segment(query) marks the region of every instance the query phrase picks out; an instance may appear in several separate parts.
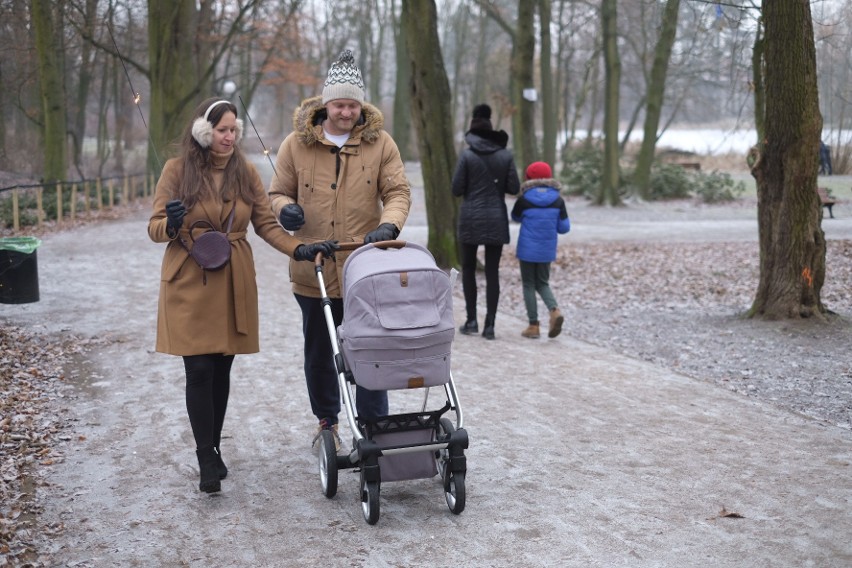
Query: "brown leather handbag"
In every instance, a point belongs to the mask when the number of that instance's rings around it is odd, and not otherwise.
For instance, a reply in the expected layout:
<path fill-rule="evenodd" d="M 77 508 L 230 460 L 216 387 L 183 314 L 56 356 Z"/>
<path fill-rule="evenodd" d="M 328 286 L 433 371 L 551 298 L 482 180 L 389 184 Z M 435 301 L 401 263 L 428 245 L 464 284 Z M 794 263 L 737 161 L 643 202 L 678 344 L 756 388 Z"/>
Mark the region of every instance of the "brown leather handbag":
<path fill-rule="evenodd" d="M 228 237 L 233 221 L 236 207 L 234 206 L 230 214 L 225 232 L 218 231 L 211 222 L 205 219 L 196 221 L 189 228 L 191 244 L 187 244 L 181 237 L 180 241 L 190 255 L 203 271 L 218 271 L 228 264 L 231 254 L 231 246 Z M 207 229 L 197 237 L 193 236 L 195 231 L 203 228 Z M 206 274 L 204 280 L 206 285 Z"/>

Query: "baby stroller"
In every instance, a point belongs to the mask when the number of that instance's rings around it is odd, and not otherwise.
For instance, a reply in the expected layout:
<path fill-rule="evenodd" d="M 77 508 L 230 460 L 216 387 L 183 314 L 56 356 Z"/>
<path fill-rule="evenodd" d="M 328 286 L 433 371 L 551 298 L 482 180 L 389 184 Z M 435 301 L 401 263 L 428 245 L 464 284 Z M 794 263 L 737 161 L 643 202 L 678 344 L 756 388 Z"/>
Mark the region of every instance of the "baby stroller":
<path fill-rule="evenodd" d="M 450 277 L 438 267 L 426 247 L 402 241 L 386 241 L 371 244 L 349 243 L 341 245 L 341 250 L 354 250 L 344 264 L 343 293 L 344 319 L 336 331 L 322 273 L 322 255 L 317 255 L 315 262 L 326 322 L 331 340 L 341 396 L 353 438 L 352 449 L 348 455 L 337 455 L 333 432 L 326 429 L 320 432 L 319 471 L 323 494 L 330 499 L 337 494 L 339 469 L 356 468 L 360 471 L 360 499 L 365 520 L 372 525 L 378 521 L 381 482 L 430 478 L 440 473 L 447 504 L 452 513 L 460 514 L 465 506 L 465 488 L 467 433 L 463 428 L 463 416 L 450 369 L 451 343 L 455 332 Z M 356 385 L 372 390 L 424 389 L 422 408 L 417 411 L 366 419 L 357 415 L 352 389 Z M 447 400 L 439 409 L 427 410 L 429 388 L 442 386 Z M 452 410 L 455 414 L 455 424 L 445 414 Z"/>

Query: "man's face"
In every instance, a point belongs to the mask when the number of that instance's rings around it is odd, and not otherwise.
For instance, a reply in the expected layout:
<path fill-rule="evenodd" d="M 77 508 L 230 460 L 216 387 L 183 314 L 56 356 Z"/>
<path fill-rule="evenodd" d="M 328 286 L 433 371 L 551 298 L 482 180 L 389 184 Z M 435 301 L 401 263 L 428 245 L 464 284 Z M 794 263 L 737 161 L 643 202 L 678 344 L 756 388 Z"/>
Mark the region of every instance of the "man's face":
<path fill-rule="evenodd" d="M 327 112 L 328 117 L 324 124 L 324 128 L 331 134 L 338 135 L 348 134 L 355 126 L 361 114 L 361 104 L 355 100 L 349 99 L 336 99 L 326 103 L 325 107 Z"/>

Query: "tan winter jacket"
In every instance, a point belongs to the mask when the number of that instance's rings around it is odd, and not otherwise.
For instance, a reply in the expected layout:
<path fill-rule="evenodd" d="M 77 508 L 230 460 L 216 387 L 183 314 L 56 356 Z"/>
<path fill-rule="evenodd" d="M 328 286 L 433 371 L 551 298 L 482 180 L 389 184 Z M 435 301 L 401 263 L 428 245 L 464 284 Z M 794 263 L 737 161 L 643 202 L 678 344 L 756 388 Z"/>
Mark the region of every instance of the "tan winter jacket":
<path fill-rule="evenodd" d="M 334 239 L 342 242 L 362 242 L 365 235 L 383 223 L 391 223 L 401 230 L 407 218 L 410 207 L 410 187 L 398 149 L 392 138 L 383 128 L 383 116 L 376 107 L 365 103 L 362 107 L 362 119 L 353 130 L 343 149 L 325 139 L 321 125 L 326 113 L 319 96 L 304 100 L 293 116 L 294 132 L 287 136 L 280 146 L 269 194 L 276 217 L 286 204 L 297 202 L 304 209 L 305 225 L 294 234 L 305 243 Z M 314 265 L 306 262 L 290 262 L 290 276 L 294 293 L 310 297 L 320 297 Z M 349 253 L 338 252 L 335 261 L 326 261 L 322 274 L 329 297 L 340 298 L 343 264 Z"/>
<path fill-rule="evenodd" d="M 260 176 L 251 163 L 251 190 L 255 197 L 253 205 L 237 199 L 235 215 L 229 237 L 231 244 L 231 256 L 229 264 L 219 271 L 207 272 L 205 285 L 202 271 L 177 239 L 171 240 L 166 232 L 167 220 L 164 205 L 174 197 L 182 172 L 181 159 L 171 159 L 166 163 L 156 188 L 148 230 L 150 238 L 156 243 L 168 243 L 162 262 L 156 346 L 158 352 L 180 355 L 254 353 L 259 351 L 258 297 L 253 256 L 246 234 L 250 221 L 257 234 L 277 250 L 291 256 L 300 241 L 282 228 L 273 214 Z M 225 230 L 234 201 L 217 196 L 200 201 L 188 211 L 179 232 L 184 241 L 191 244 L 188 229 L 196 220 L 207 219 L 220 230 Z M 227 156 L 213 172 L 214 187 L 220 187 Z"/>

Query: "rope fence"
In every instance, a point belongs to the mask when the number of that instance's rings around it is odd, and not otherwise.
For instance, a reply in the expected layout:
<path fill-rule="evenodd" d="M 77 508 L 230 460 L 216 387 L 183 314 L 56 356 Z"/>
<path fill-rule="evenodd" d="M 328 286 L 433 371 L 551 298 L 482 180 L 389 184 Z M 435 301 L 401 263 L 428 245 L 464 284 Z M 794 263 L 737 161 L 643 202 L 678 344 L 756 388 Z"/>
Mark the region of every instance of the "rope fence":
<path fill-rule="evenodd" d="M 118 205 L 128 204 L 135 200 L 153 196 L 155 181 L 153 174 L 128 174 L 130 175 L 23 185 L 17 185 L 0 188 L 0 226 L 18 231 L 22 226 L 40 226 L 47 221 L 74 221 L 79 214 L 110 209 Z"/>

